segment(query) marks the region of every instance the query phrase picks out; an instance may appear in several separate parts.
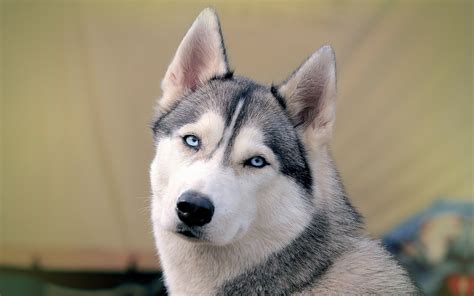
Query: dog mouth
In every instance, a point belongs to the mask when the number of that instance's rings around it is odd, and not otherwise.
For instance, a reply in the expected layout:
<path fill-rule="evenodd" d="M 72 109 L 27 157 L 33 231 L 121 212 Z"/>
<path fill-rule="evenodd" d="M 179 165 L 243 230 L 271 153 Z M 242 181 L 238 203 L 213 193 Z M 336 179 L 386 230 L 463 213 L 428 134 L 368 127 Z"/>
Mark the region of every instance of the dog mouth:
<path fill-rule="evenodd" d="M 184 224 L 180 224 L 177 226 L 176 233 L 189 239 L 195 240 L 199 240 L 202 239 L 203 235 L 201 230 L 194 227 L 190 227 Z"/>

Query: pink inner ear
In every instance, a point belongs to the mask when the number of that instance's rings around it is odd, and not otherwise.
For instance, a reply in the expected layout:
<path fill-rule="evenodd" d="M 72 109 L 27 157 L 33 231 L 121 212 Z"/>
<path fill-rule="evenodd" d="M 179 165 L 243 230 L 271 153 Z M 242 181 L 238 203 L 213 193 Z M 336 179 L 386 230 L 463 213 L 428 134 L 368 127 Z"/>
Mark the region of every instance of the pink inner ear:
<path fill-rule="evenodd" d="M 324 93 L 324 89 L 326 82 L 326 78 L 318 72 L 314 71 L 315 72 L 304 73 L 299 79 L 297 87 L 295 91 L 294 98 L 297 104 L 294 105 L 300 110 L 295 110 L 295 120 L 298 125 L 302 125 L 304 127 L 312 126 L 314 129 L 317 126 L 321 127 L 324 123 L 324 119 L 320 118 L 319 119 L 321 111 L 324 107 L 324 101 L 322 97 Z M 291 101 L 290 103 L 290 109 L 292 106 Z"/>
<path fill-rule="evenodd" d="M 226 60 L 222 46 L 223 46 L 222 37 L 219 32 L 219 24 L 216 16 L 208 13 L 199 17 L 192 26 L 179 46 L 174 58 L 169 67 L 165 78 L 162 83 L 163 90 L 168 91 L 170 95 L 177 97 L 180 94 L 195 90 L 201 84 L 209 80 L 212 76 L 224 71 L 227 69 Z"/>
<path fill-rule="evenodd" d="M 203 37 L 210 37 L 206 36 L 206 32 L 197 32 L 194 37 L 190 42 L 191 46 L 185 49 L 185 52 L 181 62 L 181 65 L 183 81 L 182 82 L 184 87 L 189 89 L 194 90 L 198 84 L 207 79 L 209 77 L 203 77 L 210 71 L 206 71 L 206 67 L 211 68 L 214 65 L 210 65 L 215 54 L 212 50 L 209 44 L 205 44 Z"/>

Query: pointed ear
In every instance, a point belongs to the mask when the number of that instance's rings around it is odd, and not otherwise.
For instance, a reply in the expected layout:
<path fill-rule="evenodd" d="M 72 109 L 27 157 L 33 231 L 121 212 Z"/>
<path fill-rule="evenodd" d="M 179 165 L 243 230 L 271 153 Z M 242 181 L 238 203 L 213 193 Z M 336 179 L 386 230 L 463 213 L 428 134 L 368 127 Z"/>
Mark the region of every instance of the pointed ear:
<path fill-rule="evenodd" d="M 285 99 L 289 113 L 294 124 L 305 131 L 309 131 L 316 135 L 325 139 L 330 138 L 335 119 L 336 91 L 335 55 L 331 46 L 327 45 L 322 47 L 313 54 L 283 83 L 278 87 L 278 91 Z"/>
<path fill-rule="evenodd" d="M 225 50 L 218 17 L 214 10 L 210 8 L 207 8 L 201 12 L 192 25 L 181 42 L 161 84 L 163 96 L 159 102 L 159 110 L 163 111 L 169 108 L 181 97 L 186 93 L 195 89 L 201 84 L 215 76 L 224 75 L 229 71 Z"/>

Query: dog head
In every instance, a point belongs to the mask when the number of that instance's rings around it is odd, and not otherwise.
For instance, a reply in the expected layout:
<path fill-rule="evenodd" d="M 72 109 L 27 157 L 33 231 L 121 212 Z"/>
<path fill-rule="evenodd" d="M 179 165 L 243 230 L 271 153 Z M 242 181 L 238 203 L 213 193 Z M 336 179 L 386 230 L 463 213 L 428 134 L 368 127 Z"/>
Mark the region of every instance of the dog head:
<path fill-rule="evenodd" d="M 329 140 L 335 116 L 335 64 L 333 50 L 328 46 L 323 47 L 310 56 L 285 82 L 278 86 L 264 86 L 242 77 L 234 76 L 229 69 L 218 17 L 212 9 L 206 9 L 197 18 L 183 39 L 162 81 L 163 96 L 158 103 L 156 120 L 153 125 L 156 154 L 151 166 L 152 202 L 152 217 L 154 227 L 191 241 L 208 243 L 216 245 L 226 245 L 252 234 L 255 229 L 278 229 L 291 231 L 295 224 L 305 224 L 311 215 L 314 206 L 312 202 L 314 170 L 309 165 L 309 159 Z"/>

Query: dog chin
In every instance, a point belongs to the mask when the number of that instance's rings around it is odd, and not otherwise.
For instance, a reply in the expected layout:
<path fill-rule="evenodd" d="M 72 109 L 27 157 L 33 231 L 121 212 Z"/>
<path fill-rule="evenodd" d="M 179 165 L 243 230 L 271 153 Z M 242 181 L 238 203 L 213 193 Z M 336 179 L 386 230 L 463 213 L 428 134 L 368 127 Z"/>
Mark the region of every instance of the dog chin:
<path fill-rule="evenodd" d="M 229 235 L 229 232 L 225 235 L 219 235 L 213 236 L 212 233 L 208 233 L 209 230 L 204 229 L 201 227 L 190 227 L 185 224 L 179 223 L 171 232 L 181 239 L 192 243 L 196 243 L 212 245 L 217 246 L 224 246 L 229 245 L 233 243 L 243 237 L 245 232 L 244 227 L 239 228 L 237 232 L 233 234 Z"/>
<path fill-rule="evenodd" d="M 175 230 L 174 231 L 175 234 L 179 236 L 179 237 L 191 242 L 204 242 L 208 240 L 205 237 L 204 233 L 201 228 L 202 227 L 190 227 L 184 224 L 181 223 L 177 225 Z"/>

